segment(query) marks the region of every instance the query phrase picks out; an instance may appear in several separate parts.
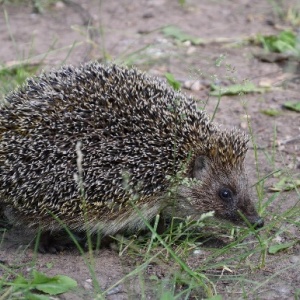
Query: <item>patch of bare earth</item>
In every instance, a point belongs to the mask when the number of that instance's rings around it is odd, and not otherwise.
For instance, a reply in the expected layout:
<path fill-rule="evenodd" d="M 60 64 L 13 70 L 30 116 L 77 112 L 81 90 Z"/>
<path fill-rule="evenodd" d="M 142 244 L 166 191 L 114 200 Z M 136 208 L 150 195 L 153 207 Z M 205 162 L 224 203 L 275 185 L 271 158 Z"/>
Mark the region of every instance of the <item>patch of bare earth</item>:
<path fill-rule="evenodd" d="M 282 104 L 288 100 L 299 100 L 299 72 L 275 63 L 264 63 L 253 56 L 257 47 L 242 45 L 242 39 L 258 34 L 268 34 L 278 32 L 274 25 L 280 23 L 268 1 L 246 0 L 203 1 L 189 0 L 181 7 L 178 1 L 159 0 L 125 1 L 70 0 L 57 3 L 47 8 L 41 13 L 34 13 L 32 7 L 13 4 L 0 5 L 0 62 L 5 65 L 13 64 L 17 61 L 41 62 L 44 70 L 64 63 L 77 64 L 93 59 L 101 60 L 108 59 L 135 65 L 151 74 L 163 77 L 164 72 L 170 72 L 186 86 L 196 84 L 194 88 L 184 91 L 203 101 L 198 104 L 204 106 L 212 115 L 217 103 L 217 98 L 209 96 L 209 83 L 227 84 L 249 80 L 258 85 L 270 85 L 270 91 L 262 94 L 256 93 L 237 96 L 222 96 L 215 120 L 227 127 L 235 126 L 249 131 L 245 114 L 249 117 L 257 145 L 260 175 L 264 176 L 280 168 L 288 168 L 291 174 L 300 173 L 300 117 L 297 113 L 282 109 Z M 206 275 L 213 279 L 218 292 L 226 299 L 296 299 L 295 293 L 300 287 L 300 243 L 275 256 L 267 255 L 265 266 L 260 269 L 256 267 L 260 258 L 259 253 L 238 265 L 232 263 L 225 268 L 206 270 Z M 55 255 L 48 254 L 38 255 L 35 267 L 49 275 L 64 274 L 76 279 L 79 285 L 77 291 L 61 295 L 61 299 L 93 299 L 93 284 L 90 272 L 83 259 L 75 249 Z M 104 248 L 95 255 L 95 273 L 101 289 L 106 290 L 136 268 L 138 262 L 125 254 L 120 256 L 117 251 Z M 162 282 L 172 275 L 167 265 L 146 267 L 141 272 L 145 286 L 141 287 L 141 279 L 136 277 L 123 281 L 110 290 L 106 299 L 138 299 L 143 292 L 150 299 L 155 299 L 155 282 L 148 279 L 154 274 Z M 25 240 L 23 230 L 14 229 L 5 233 L 0 249 L 0 259 L 9 266 L 22 265 L 25 273 L 30 271 L 30 263 L 34 256 L 33 249 L 21 246 L 29 244 L 31 236 Z M 265 216 L 266 223 L 273 221 L 273 216 L 299 205 L 299 195 L 294 191 L 283 193 L 268 207 Z M 185 32 L 210 42 L 197 46 L 188 42 L 180 43 L 164 36 L 160 29 L 167 25 L 176 25 Z M 279 242 L 300 239 L 299 227 L 281 221 L 278 225 L 280 229 Z M 250 182 L 256 183 L 257 177 L 253 146 L 251 142 L 247 159 Z M 193 270 L 205 262 L 206 255 L 191 256 L 186 261 Z M 271 177 L 265 181 L 264 201 L 272 195 L 267 189 L 277 180 Z M 281 114 L 274 118 L 260 112 L 270 108 L 281 110 Z M 276 144 L 276 155 L 270 160 L 274 140 Z M 226 38 L 230 43 L 220 42 L 219 38 Z M 219 67 L 215 63 L 219 58 L 222 62 Z M 237 275 L 245 280 L 234 280 Z M 218 256 L 219 261 L 227 257 Z M 208 255 L 209 249 L 202 252 Z"/>

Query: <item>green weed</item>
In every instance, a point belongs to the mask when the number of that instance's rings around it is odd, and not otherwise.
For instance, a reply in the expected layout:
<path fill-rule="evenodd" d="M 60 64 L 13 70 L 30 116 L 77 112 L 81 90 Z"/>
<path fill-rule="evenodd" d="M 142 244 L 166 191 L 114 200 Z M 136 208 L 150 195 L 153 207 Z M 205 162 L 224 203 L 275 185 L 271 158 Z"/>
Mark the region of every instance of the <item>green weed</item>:
<path fill-rule="evenodd" d="M 299 55 L 299 48 L 297 36 L 294 32 L 288 30 L 280 32 L 278 35 L 270 35 L 268 36 L 258 35 L 258 40 L 266 51 L 270 52 L 287 53 L 295 55 Z"/>
<path fill-rule="evenodd" d="M 4 97 L 4 95 L 13 90 L 18 86 L 22 84 L 26 79 L 36 73 L 39 68 L 39 65 L 26 64 L 25 62 L 24 64 L 20 63 L 22 64 L 17 64 L 11 67 L 0 66 L 0 99 Z"/>
<path fill-rule="evenodd" d="M 263 109 L 265 110 L 261 110 L 260 112 L 268 116 L 274 117 L 280 115 L 281 112 L 279 110 L 275 109 Z"/>
<path fill-rule="evenodd" d="M 284 103 L 283 106 L 285 108 L 293 111 L 300 112 L 300 102 L 298 101 L 288 101 Z"/>
<path fill-rule="evenodd" d="M 64 293 L 77 286 L 77 282 L 69 277 L 62 275 L 57 275 L 53 277 L 49 277 L 44 274 L 39 272 L 35 270 L 32 270 L 31 275 L 27 278 L 20 274 L 14 272 L 3 265 L 0 265 L 1 268 L 5 270 L 15 278 L 14 280 L 7 280 L 7 278 L 3 277 L 0 280 L 0 286 L 2 290 L 0 297 L 2 299 L 36 299 L 43 300 L 50 299 L 49 295 L 56 295 Z"/>

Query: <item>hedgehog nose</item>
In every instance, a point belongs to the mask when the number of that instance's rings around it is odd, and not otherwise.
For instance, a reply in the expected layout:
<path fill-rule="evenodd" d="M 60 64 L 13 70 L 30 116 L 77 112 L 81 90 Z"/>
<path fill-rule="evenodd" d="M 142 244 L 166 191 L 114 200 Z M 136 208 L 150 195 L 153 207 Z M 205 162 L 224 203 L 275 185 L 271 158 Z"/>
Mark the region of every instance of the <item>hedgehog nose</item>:
<path fill-rule="evenodd" d="M 258 229 L 263 227 L 264 225 L 264 221 L 263 219 L 259 217 L 257 220 L 256 219 L 253 225 L 254 229 Z"/>

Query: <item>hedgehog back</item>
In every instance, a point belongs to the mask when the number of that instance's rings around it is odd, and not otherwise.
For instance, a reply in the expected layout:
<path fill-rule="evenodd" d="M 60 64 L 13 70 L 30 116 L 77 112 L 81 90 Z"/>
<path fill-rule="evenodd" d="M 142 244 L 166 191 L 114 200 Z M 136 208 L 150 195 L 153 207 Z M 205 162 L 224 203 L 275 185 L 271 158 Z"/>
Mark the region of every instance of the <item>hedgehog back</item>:
<path fill-rule="evenodd" d="M 15 210 L 35 224 L 50 212 L 66 220 L 76 217 L 82 210 L 81 192 L 73 174 L 78 173 L 76 144 L 79 140 L 82 144 L 83 189 L 86 201 L 97 217 L 124 209 L 128 200 L 135 194 L 141 199 L 165 193 L 169 186 L 168 178 L 175 175 L 194 151 L 206 153 L 210 137 L 216 130 L 204 112 L 197 110 L 195 102 L 181 93 L 173 91 L 163 82 L 155 78 L 151 78 L 136 70 L 119 67 L 115 65 L 104 66 L 97 63 L 90 63 L 79 67 L 65 66 L 59 69 L 28 80 L 26 84 L 6 97 L 6 103 L 0 113 L 0 193 L 3 200 Z"/>

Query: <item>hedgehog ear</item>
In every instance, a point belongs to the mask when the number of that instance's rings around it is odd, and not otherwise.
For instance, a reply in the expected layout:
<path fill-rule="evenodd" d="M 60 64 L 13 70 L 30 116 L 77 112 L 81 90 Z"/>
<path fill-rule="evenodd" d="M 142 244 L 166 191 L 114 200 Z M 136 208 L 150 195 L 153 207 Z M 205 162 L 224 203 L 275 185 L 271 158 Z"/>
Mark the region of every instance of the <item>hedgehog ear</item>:
<path fill-rule="evenodd" d="M 191 177 L 194 178 L 200 179 L 202 176 L 204 169 L 205 171 L 206 165 L 206 160 L 204 156 L 197 156 L 194 161 L 193 164 Z"/>

